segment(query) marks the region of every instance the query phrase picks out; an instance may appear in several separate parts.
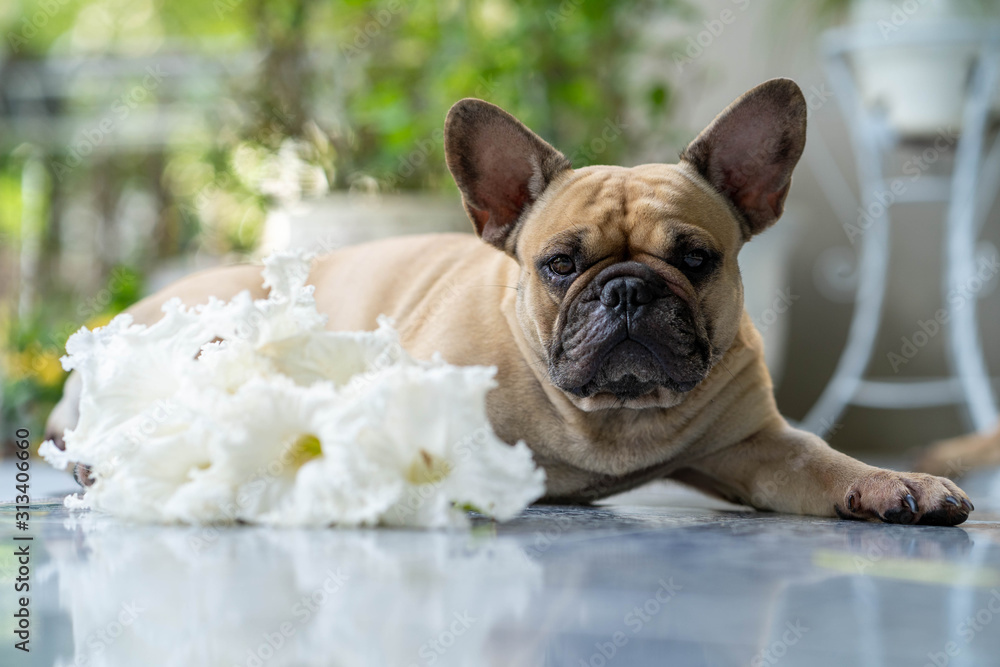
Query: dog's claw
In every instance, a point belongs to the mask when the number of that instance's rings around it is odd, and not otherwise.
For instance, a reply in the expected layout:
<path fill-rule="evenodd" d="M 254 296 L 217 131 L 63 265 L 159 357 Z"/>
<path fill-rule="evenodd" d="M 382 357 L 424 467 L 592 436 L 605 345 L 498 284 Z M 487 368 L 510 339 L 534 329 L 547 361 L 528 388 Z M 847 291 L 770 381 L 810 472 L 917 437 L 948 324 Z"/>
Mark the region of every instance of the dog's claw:
<path fill-rule="evenodd" d="M 967 510 L 972 511 L 975 509 L 973 504 L 968 500 L 963 498 L 961 502 L 965 506 Z"/>
<path fill-rule="evenodd" d="M 907 494 L 904 499 L 912 512 L 917 514 L 918 510 L 918 506 L 915 499 L 911 494 Z"/>
<path fill-rule="evenodd" d="M 948 495 L 950 496 L 945 496 L 945 501 L 955 506 L 960 506 L 961 504 L 955 497 Z"/>
<path fill-rule="evenodd" d="M 849 511 L 854 512 L 855 510 L 855 503 L 854 494 L 850 494 L 847 499 L 847 504 Z"/>

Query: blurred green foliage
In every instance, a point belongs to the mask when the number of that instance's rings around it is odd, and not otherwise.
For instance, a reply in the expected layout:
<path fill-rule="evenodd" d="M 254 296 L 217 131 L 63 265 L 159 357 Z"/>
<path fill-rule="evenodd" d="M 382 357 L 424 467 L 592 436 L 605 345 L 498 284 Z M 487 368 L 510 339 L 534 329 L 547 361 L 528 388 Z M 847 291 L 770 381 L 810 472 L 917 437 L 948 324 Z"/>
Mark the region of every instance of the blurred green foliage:
<path fill-rule="evenodd" d="M 245 114 L 228 118 L 205 162 L 217 166 L 217 157 L 230 155 L 238 143 L 248 141 L 276 152 L 287 137 L 308 138 L 315 159 L 326 169 L 333 187 L 448 189 L 452 186 L 444 165 L 440 136 L 443 118 L 451 104 L 465 96 L 482 97 L 503 106 L 564 151 L 573 153 L 622 117 L 628 103 L 646 105 L 640 112 L 665 115 L 671 98 L 666 70 L 639 83 L 626 76 L 625 65 L 634 54 L 638 35 L 650 13 L 695 16 L 683 0 L 628 0 L 612 3 L 589 0 L 445 0 L 440 2 L 329 0 L 9 0 L 0 11 L 0 22 L 8 58 L 37 58 L 55 54 L 118 54 L 124 57 L 183 49 L 223 54 L 257 49 L 264 57 L 258 78 L 251 85 L 231 91 Z M 578 154 L 578 165 L 615 160 L 626 150 L 631 137 L 623 137 L 596 156 L 585 150 Z"/>
<path fill-rule="evenodd" d="M 444 166 L 441 139 L 442 120 L 451 104 L 465 96 L 481 97 L 504 107 L 569 155 L 602 133 L 606 123 L 622 122 L 629 94 L 625 69 L 644 16 L 654 9 L 664 11 L 665 4 L 639 1 L 612 3 L 483 0 L 478 2 L 402 3 L 398 15 L 391 12 L 392 3 L 343 3 L 355 12 L 346 16 L 339 30 L 339 49 L 346 60 L 349 95 L 345 96 L 345 116 L 352 120 L 335 142 L 344 157 L 337 184 L 346 185 L 360 174 L 400 187 L 450 188 L 450 179 Z M 662 114 L 670 98 L 666 78 L 643 82 L 639 98 Z M 579 153 L 576 167 L 596 161 L 613 162 L 626 151 L 628 137 L 622 137 L 598 155 Z"/>
<path fill-rule="evenodd" d="M 106 287 L 86 303 L 78 304 L 72 311 L 74 317 L 68 320 L 62 303 L 43 302 L 27 316 L 18 317 L 13 308 L 0 308 L 0 376 L 3 380 L 0 401 L 0 423 L 11 424 L 18 428 L 29 428 L 37 445 L 43 434 L 42 429 L 48 413 L 60 397 L 66 374 L 60 363 L 67 339 L 81 326 L 93 328 L 105 325 L 116 315 L 141 297 L 143 280 L 141 273 L 132 267 L 115 267 Z"/>

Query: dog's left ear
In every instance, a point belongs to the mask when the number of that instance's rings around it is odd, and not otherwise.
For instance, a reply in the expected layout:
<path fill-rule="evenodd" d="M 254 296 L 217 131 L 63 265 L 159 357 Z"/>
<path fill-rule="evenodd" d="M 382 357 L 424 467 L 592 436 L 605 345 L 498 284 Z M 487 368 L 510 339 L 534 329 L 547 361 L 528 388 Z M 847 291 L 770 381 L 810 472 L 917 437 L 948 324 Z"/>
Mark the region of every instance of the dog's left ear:
<path fill-rule="evenodd" d="M 506 247 L 510 234 L 527 211 L 557 175 L 570 169 L 570 163 L 564 156 L 508 113 L 493 104 L 477 99 L 468 98 L 459 101 L 449 111 L 445 124 L 444 145 L 447 164 L 462 194 L 465 207 L 478 233 L 484 241 L 512 254 L 514 249 Z"/>
<path fill-rule="evenodd" d="M 750 90 L 727 107 L 682 153 L 681 159 L 689 163 L 720 192 L 728 198 L 743 217 L 744 236 L 748 238 L 770 227 L 782 214 L 784 202 L 790 188 L 792 172 L 804 149 L 806 134 L 807 104 L 799 86 L 791 79 L 772 79 Z"/>

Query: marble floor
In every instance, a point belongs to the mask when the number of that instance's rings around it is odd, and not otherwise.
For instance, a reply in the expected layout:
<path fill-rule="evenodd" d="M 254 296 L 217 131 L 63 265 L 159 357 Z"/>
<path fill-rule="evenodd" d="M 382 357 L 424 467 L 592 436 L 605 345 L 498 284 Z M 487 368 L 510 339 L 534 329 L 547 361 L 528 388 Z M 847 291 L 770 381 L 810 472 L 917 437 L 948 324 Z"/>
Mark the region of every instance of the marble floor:
<path fill-rule="evenodd" d="M 725 506 L 670 484 L 645 489 L 593 508 L 537 507 L 506 525 L 479 520 L 471 532 L 420 532 L 401 530 L 280 530 L 243 527 L 220 529 L 125 525 L 99 515 L 66 511 L 58 501 L 36 501 L 31 518 L 31 653 L 15 651 L 13 605 L 15 519 L 10 504 L 0 506 L 1 665 L 66 665 L 260 667 L 265 665 L 438 666 L 783 665 L 833 666 L 902 665 L 1000 665 L 1000 471 L 976 474 L 963 484 L 978 506 L 971 520 L 957 528 L 891 526 L 756 513 Z M 54 472 L 32 481 L 53 498 L 70 485 Z M 0 499 L 9 498 L 13 471 L 0 465 Z"/>

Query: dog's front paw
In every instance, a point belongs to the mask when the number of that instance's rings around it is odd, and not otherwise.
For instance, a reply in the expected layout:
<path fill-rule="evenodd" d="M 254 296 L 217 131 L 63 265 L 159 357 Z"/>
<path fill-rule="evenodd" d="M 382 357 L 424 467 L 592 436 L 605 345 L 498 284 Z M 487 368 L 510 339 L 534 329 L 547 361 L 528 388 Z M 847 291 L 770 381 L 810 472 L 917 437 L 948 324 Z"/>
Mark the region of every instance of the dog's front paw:
<path fill-rule="evenodd" d="M 848 489 L 841 505 L 835 505 L 836 512 L 841 518 L 863 520 L 879 520 L 890 523 L 954 526 L 964 522 L 974 507 L 964 492 L 950 480 L 921 473 L 902 473 L 885 470 L 878 470 L 852 484 Z"/>

